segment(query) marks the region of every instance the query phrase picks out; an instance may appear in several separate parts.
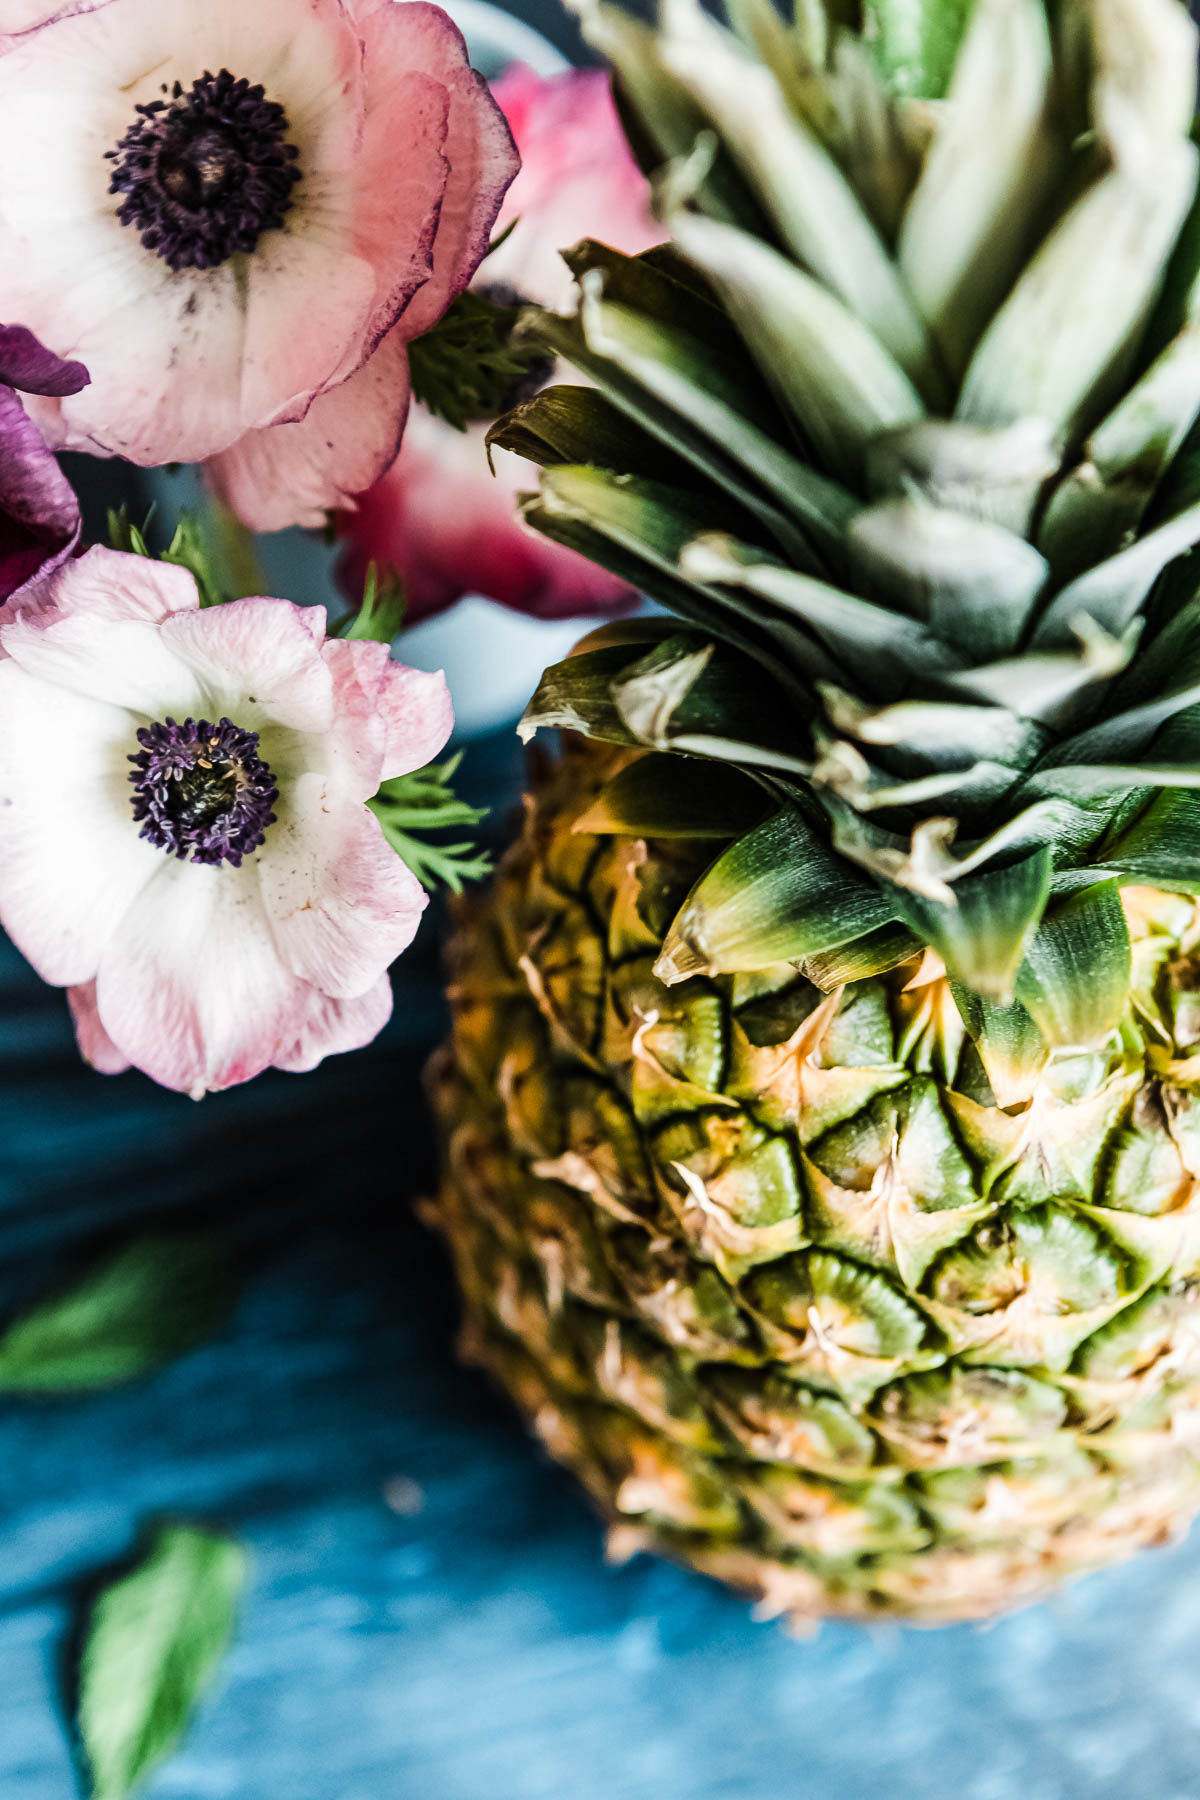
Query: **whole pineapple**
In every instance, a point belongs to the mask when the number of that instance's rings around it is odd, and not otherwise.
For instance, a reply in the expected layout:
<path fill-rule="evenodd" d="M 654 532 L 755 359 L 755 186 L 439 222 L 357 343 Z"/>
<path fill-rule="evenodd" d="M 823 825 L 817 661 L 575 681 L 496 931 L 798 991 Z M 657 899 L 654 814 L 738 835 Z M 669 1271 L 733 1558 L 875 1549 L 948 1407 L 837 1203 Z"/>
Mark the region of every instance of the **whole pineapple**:
<path fill-rule="evenodd" d="M 611 1518 L 616 1552 L 652 1545 L 755 1593 L 770 1614 L 983 1616 L 1177 1531 L 1200 1504 L 1200 669 L 1200 257 L 1193 26 L 1173 0 L 801 0 L 788 22 L 765 0 L 735 0 L 731 32 L 684 0 L 668 0 L 656 29 L 601 6 L 586 27 L 614 64 L 630 137 L 655 179 L 672 246 L 631 260 L 587 241 L 568 254 L 581 291 L 575 316 L 534 315 L 525 328 L 595 385 L 549 388 L 501 421 L 494 438 L 544 465 L 528 521 L 647 591 L 669 614 L 604 629 L 545 677 L 524 726 L 565 728 L 565 754 L 541 770 L 523 836 L 452 948 L 453 1040 L 433 1076 L 448 1146 L 437 1219 L 451 1239 L 468 1305 L 467 1340 Z"/>

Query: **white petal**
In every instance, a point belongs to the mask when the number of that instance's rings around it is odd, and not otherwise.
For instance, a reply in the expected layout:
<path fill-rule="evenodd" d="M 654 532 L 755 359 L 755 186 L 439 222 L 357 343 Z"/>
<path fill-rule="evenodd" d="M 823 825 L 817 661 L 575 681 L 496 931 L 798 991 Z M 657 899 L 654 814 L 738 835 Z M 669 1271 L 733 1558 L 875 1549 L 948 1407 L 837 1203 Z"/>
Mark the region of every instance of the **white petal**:
<path fill-rule="evenodd" d="M 44 979 L 56 985 L 83 983 L 95 974 L 105 945 L 137 897 L 162 866 L 163 853 L 140 838 L 131 805 L 127 755 L 135 749 L 135 720 L 121 708 L 78 696 L 32 678 L 13 661 L 0 663 L 0 922 Z"/>
<path fill-rule="evenodd" d="M 363 994 L 411 942 L 428 899 L 419 883 L 387 843 L 377 819 L 366 807 L 345 799 L 331 781 L 316 773 L 299 777 L 281 799 L 278 818 L 256 858 L 264 903 L 281 957 L 296 974 L 329 996 L 349 997 Z"/>
<path fill-rule="evenodd" d="M 250 862 L 237 871 L 163 859 L 156 877 L 144 889 L 103 952 L 97 977 L 97 1006 L 104 1029 L 121 1052 L 156 1081 L 196 1097 L 250 1079 L 272 1063 L 279 1049 L 293 1046 L 310 1013 L 310 992 L 279 960 L 260 899 L 257 875 Z"/>
<path fill-rule="evenodd" d="M 204 696 L 202 685 L 183 659 L 167 645 L 160 625 L 131 619 L 113 619 L 81 612 L 43 622 L 20 615 L 2 628 L 2 647 L 7 656 L 32 676 L 80 695 L 121 707 L 150 718 L 198 716 Z"/>
<path fill-rule="evenodd" d="M 105 1074 L 115 1074 L 123 1072 L 131 1066 L 129 1060 L 111 1040 L 100 1021 L 96 1001 L 96 988 L 94 980 L 68 989 L 67 997 L 80 1053 L 84 1060 L 99 1072 Z"/>

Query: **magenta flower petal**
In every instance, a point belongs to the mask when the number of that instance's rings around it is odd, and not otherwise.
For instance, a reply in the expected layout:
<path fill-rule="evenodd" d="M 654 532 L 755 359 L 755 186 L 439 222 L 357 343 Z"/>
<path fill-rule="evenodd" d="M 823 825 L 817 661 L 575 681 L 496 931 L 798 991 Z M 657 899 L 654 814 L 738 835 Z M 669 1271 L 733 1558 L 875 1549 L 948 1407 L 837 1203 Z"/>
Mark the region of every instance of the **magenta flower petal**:
<path fill-rule="evenodd" d="M 78 501 L 54 457 L 11 389 L 0 385 L 0 603 L 7 600 L 33 578 L 60 565 L 77 543 L 81 527 Z"/>
<path fill-rule="evenodd" d="M 45 348 L 25 326 L 0 325 L 0 383 L 27 393 L 58 397 L 76 394 L 89 384 L 89 371 L 80 363 L 61 359 Z"/>

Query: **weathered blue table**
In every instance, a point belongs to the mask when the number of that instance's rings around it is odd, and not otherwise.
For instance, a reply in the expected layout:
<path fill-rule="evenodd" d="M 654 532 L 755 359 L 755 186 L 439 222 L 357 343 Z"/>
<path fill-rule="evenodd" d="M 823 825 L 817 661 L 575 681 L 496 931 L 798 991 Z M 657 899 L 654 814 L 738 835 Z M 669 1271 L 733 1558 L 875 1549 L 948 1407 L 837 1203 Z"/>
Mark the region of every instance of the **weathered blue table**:
<path fill-rule="evenodd" d="M 441 1018 L 433 930 L 399 968 L 397 1018 L 375 1049 L 301 1078 L 275 1076 L 196 1106 L 132 1075 L 107 1081 L 77 1064 L 60 997 L 42 988 L 10 950 L 0 960 L 0 1304 L 7 1307 L 105 1245 L 153 1222 L 197 1220 L 233 1230 L 249 1259 L 244 1296 L 226 1332 L 136 1387 L 85 1401 L 5 1404 L 0 1412 L 0 1783 L 1 1800 L 69 1800 L 74 1791 L 62 1670 L 77 1598 L 97 1571 L 126 1555 L 148 1517 L 180 1514 L 227 1522 L 251 1548 L 254 1569 L 237 1644 L 184 1749 L 151 1780 L 147 1800 L 804 1800 L 1108 1800 L 1195 1800 L 1200 1791 L 1200 1540 L 1083 1584 L 1062 1600 L 994 1627 L 926 1633 L 833 1627 L 802 1644 L 750 1621 L 741 1602 L 695 1578 L 643 1559 L 617 1572 L 602 1565 L 600 1532 L 574 1485 L 539 1458 L 497 1395 L 453 1360 L 454 1298 L 441 1246 L 413 1219 L 409 1201 L 430 1182 L 431 1152 L 416 1076 Z M 475 747 L 475 782 L 505 787 L 510 751 L 496 742 Z"/>

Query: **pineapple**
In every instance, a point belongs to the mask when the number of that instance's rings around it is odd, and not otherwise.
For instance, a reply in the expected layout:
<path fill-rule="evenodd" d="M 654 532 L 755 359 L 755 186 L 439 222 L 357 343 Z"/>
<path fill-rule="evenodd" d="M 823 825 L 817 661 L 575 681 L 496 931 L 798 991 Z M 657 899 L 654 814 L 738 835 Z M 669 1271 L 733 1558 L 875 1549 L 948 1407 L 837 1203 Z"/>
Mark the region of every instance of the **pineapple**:
<path fill-rule="evenodd" d="M 631 260 L 588 240 L 567 254 L 580 291 L 572 316 L 531 313 L 521 329 L 590 380 L 546 389 L 499 421 L 493 439 L 542 465 L 528 523 L 640 586 L 663 610 L 600 630 L 543 679 L 522 728 L 564 733 L 557 761 L 541 752 L 523 834 L 452 946 L 453 1037 L 431 1076 L 447 1145 L 437 1220 L 452 1244 L 467 1304 L 466 1347 L 499 1378 L 609 1519 L 614 1554 L 652 1546 L 754 1594 L 764 1615 L 983 1617 L 1180 1531 L 1200 1504 L 1200 583 L 1200 269 L 1194 28 L 1175 0 L 800 0 L 787 20 L 766 0 L 732 0 L 729 28 L 685 0 L 667 0 L 654 27 L 600 4 L 585 27 L 613 65 L 629 136 L 653 177 L 670 245 Z"/>

